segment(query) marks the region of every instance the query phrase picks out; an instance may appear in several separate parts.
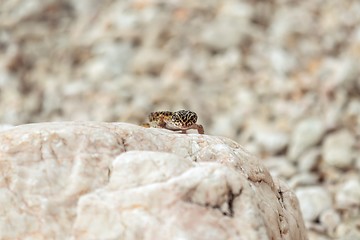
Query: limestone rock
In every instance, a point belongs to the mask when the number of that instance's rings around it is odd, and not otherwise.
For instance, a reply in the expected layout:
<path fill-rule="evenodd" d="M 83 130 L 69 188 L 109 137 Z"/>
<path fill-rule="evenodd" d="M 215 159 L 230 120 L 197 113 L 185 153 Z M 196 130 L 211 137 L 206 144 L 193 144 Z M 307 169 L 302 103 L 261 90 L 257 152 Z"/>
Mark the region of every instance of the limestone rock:
<path fill-rule="evenodd" d="M 18 126 L 0 132 L 0 239 L 36 238 L 41 239 L 197 239 L 306 239 L 306 233 L 296 196 L 282 183 L 272 177 L 259 161 L 245 151 L 237 143 L 225 138 L 194 134 L 181 134 L 161 129 L 148 129 L 129 124 L 118 123 L 68 122 L 66 123 L 43 123 Z"/>

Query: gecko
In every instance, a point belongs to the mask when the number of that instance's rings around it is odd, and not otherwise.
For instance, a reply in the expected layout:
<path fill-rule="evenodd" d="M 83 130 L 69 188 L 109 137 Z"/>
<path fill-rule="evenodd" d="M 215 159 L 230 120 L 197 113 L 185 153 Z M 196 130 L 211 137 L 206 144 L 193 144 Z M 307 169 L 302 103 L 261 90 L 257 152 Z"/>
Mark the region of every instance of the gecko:
<path fill-rule="evenodd" d="M 151 112 L 149 116 L 149 123 L 142 124 L 143 127 L 148 127 L 163 128 L 174 131 L 181 131 L 181 133 L 186 133 L 187 130 L 192 129 L 196 129 L 199 134 L 204 134 L 204 129 L 202 125 L 196 124 L 197 120 L 197 113 L 187 110 L 180 110 L 175 112 L 169 111 L 161 111 Z"/>

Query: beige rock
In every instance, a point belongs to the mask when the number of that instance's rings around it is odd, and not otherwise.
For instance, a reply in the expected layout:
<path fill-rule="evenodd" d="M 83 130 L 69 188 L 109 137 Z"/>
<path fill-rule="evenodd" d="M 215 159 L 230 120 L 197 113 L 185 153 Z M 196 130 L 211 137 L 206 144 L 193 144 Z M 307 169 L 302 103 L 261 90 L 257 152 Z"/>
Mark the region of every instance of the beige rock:
<path fill-rule="evenodd" d="M 326 230 L 329 235 L 333 235 L 334 232 L 336 228 L 340 224 L 341 220 L 339 213 L 337 212 L 333 209 L 329 209 L 327 210 L 326 210 L 320 215 L 319 220 L 326 229 Z"/>
<path fill-rule="evenodd" d="M 133 125 L 120 123 L 68 122 L 66 123 L 47 123 L 23 125 L 0 132 L 0 226 L 0 239 L 36 238 L 41 239 L 214 239 L 306 239 L 306 233 L 296 197 L 286 186 L 276 180 L 275 183 L 266 169 L 260 164 L 258 160 L 246 152 L 237 143 L 225 138 L 194 134 L 184 135 L 161 129 L 148 129 Z"/>
<path fill-rule="evenodd" d="M 320 186 L 307 186 L 305 187 L 299 187 L 296 191 L 296 193 L 299 199 L 301 199 L 300 205 L 305 221 L 310 221 L 308 222 L 315 221 L 317 217 L 318 218 L 321 213 L 331 208 L 332 204 L 332 199 L 330 193 L 324 188 Z"/>
<path fill-rule="evenodd" d="M 339 190 L 336 192 L 335 199 L 337 206 L 341 208 L 348 209 L 352 207 L 358 208 L 360 205 L 360 177 L 356 178 L 358 179 L 352 178 L 339 185 Z"/>
<path fill-rule="evenodd" d="M 332 166 L 343 169 L 347 169 L 352 167 L 354 159 L 353 147 L 356 141 L 355 137 L 350 131 L 346 130 L 340 130 L 331 134 L 325 139 L 322 149 L 322 154 L 324 162 L 329 165 Z"/>
<path fill-rule="evenodd" d="M 288 153 L 288 158 L 293 161 L 295 161 L 307 150 L 311 147 L 317 144 L 321 139 L 325 133 L 326 129 L 323 123 L 320 118 L 311 117 L 303 120 L 295 127 L 292 137 Z"/>

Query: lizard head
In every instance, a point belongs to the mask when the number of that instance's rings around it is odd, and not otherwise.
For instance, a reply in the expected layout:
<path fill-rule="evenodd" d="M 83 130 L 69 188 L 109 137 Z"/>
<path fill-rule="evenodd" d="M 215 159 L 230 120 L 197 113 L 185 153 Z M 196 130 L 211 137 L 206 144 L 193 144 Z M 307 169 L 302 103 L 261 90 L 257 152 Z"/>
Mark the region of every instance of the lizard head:
<path fill-rule="evenodd" d="M 180 110 L 180 111 L 173 112 L 171 120 L 173 124 L 181 128 L 182 127 L 187 127 L 191 126 L 195 124 L 197 120 L 197 114 L 194 112 L 186 110 Z"/>

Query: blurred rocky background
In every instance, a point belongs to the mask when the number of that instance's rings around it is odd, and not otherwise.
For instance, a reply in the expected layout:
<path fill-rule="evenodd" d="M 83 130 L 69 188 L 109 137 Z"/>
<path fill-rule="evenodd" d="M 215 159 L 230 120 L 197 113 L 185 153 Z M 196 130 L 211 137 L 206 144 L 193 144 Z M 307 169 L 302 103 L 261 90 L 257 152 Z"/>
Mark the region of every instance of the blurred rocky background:
<path fill-rule="evenodd" d="M 331 1 L 311 0 L 226 0 L 222 1 L 138 0 L 77 1 L 73 0 L 0 0 L 0 123 L 14 125 L 34 122 L 75 120 L 108 121 L 120 121 L 138 124 L 145 121 L 150 111 L 188 109 L 197 112 L 207 134 L 226 136 L 235 140 L 262 159 L 273 175 L 281 178 L 296 190 L 311 239 L 360 239 L 360 0 Z"/>

